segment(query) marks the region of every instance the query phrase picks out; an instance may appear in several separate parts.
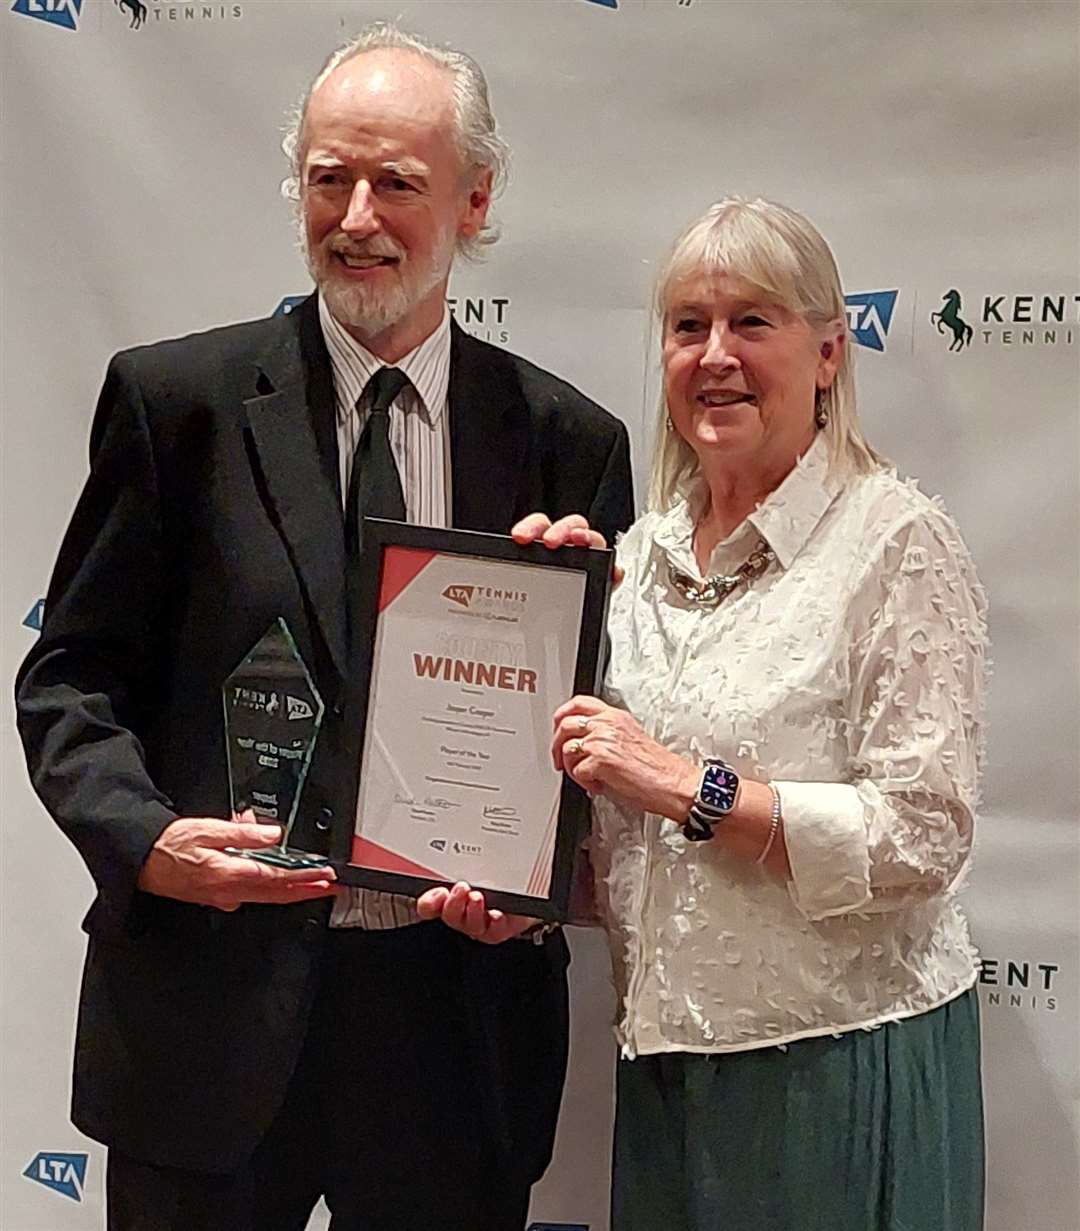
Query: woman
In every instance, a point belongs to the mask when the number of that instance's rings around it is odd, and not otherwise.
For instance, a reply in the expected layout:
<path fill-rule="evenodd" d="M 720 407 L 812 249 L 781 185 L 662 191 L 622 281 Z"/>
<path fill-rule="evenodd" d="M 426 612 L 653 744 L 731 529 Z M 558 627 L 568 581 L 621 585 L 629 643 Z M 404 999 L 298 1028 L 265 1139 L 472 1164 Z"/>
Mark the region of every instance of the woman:
<path fill-rule="evenodd" d="M 727 199 L 712 207 L 680 237 L 659 281 L 665 401 L 649 509 L 618 546 L 625 577 L 613 597 L 609 626 L 613 651 L 603 699 L 576 696 L 556 713 L 555 762 L 595 796 L 592 850 L 600 912 L 609 933 L 620 1004 L 612 1231 L 975 1231 L 982 1226 L 983 1152 L 975 953 L 955 897 L 971 848 L 980 748 L 981 695 L 987 648 L 983 598 L 965 547 L 945 511 L 883 465 L 859 433 L 842 292 L 830 249 L 806 218 L 773 203 Z"/>

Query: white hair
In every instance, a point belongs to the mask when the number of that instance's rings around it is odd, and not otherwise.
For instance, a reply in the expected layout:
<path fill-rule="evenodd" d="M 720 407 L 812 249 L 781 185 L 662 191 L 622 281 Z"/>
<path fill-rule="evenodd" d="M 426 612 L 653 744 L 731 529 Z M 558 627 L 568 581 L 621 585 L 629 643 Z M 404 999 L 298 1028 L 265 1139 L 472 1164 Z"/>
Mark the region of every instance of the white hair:
<path fill-rule="evenodd" d="M 761 198 L 750 200 L 730 195 L 712 205 L 681 233 L 658 276 L 654 305 L 662 326 L 674 290 L 689 277 L 722 273 L 753 284 L 787 309 L 802 317 L 815 331 L 847 329 L 844 299 L 835 259 L 824 238 L 806 217 L 784 206 Z M 862 435 L 857 416 L 852 339 L 847 332 L 838 370 L 830 387 L 818 392 L 817 408 L 827 420 L 821 430 L 828 444 L 830 468 L 835 472 L 851 471 L 867 473 L 883 463 Z M 679 433 L 665 430 L 668 411 L 663 393 L 650 480 L 649 507 L 665 510 L 701 477 L 696 453 Z"/>
<path fill-rule="evenodd" d="M 404 49 L 415 53 L 451 75 L 455 126 L 455 140 L 461 161 L 463 177 L 470 188 L 483 173 L 491 172 L 493 198 L 501 191 L 507 181 L 510 155 L 508 146 L 498 133 L 485 77 L 478 64 L 464 52 L 436 45 L 389 22 L 380 21 L 368 25 L 331 55 L 299 101 L 289 112 L 281 146 L 290 164 L 290 174 L 282 183 L 282 193 L 293 202 L 300 203 L 301 170 L 304 126 L 311 97 L 333 72 L 344 63 L 367 52 L 385 49 Z M 458 237 L 457 250 L 460 255 L 474 259 L 480 256 L 483 248 L 498 240 L 498 227 L 493 223 L 486 223 L 476 236 Z"/>

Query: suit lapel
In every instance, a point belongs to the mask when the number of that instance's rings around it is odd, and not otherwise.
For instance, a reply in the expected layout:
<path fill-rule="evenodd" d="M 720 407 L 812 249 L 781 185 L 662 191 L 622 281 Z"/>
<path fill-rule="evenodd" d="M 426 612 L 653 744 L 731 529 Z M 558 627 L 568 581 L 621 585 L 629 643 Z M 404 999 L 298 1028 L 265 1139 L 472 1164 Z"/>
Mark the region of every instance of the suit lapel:
<path fill-rule="evenodd" d="M 516 515 L 522 472 L 529 444 L 530 414 L 510 359 L 501 351 L 475 340 L 452 323 L 450 390 L 453 525 L 460 528 L 507 534 Z"/>
<path fill-rule="evenodd" d="M 318 323 L 317 300 L 312 296 L 280 322 L 280 330 L 268 330 L 268 344 L 256 361 L 252 385 L 254 395 L 243 400 L 254 449 L 253 463 L 261 474 L 269 512 L 278 527 L 304 591 L 313 620 L 317 623 L 338 673 L 346 679 L 347 659 L 345 599 L 345 549 L 339 486 L 334 397 L 330 362 Z"/>

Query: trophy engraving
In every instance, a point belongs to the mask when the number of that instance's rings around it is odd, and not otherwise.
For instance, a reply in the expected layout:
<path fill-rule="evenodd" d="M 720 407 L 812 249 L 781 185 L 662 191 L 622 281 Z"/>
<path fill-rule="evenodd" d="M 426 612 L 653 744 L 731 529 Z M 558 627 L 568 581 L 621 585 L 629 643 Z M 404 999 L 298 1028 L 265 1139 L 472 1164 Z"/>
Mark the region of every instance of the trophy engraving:
<path fill-rule="evenodd" d="M 323 856 L 292 849 L 288 844 L 324 713 L 324 705 L 284 619 L 278 618 L 225 681 L 223 693 L 231 802 L 234 817 L 251 810 L 257 819 L 281 825 L 282 835 L 279 847 L 258 849 L 229 848 L 227 853 L 288 868 L 325 867 L 329 861 Z"/>

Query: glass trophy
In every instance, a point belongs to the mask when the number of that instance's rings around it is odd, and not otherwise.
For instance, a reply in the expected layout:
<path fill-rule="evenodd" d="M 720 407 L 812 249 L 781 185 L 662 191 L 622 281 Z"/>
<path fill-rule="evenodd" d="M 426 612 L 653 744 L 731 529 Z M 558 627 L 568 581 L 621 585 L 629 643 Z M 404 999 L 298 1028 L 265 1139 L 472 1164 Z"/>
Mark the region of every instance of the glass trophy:
<path fill-rule="evenodd" d="M 258 820 L 282 826 L 281 845 L 269 849 L 226 848 L 229 854 L 291 869 L 329 866 L 326 857 L 289 848 L 288 843 L 324 713 L 324 705 L 284 619 L 278 618 L 225 681 L 223 693 L 231 802 L 234 817 L 250 810 Z"/>

